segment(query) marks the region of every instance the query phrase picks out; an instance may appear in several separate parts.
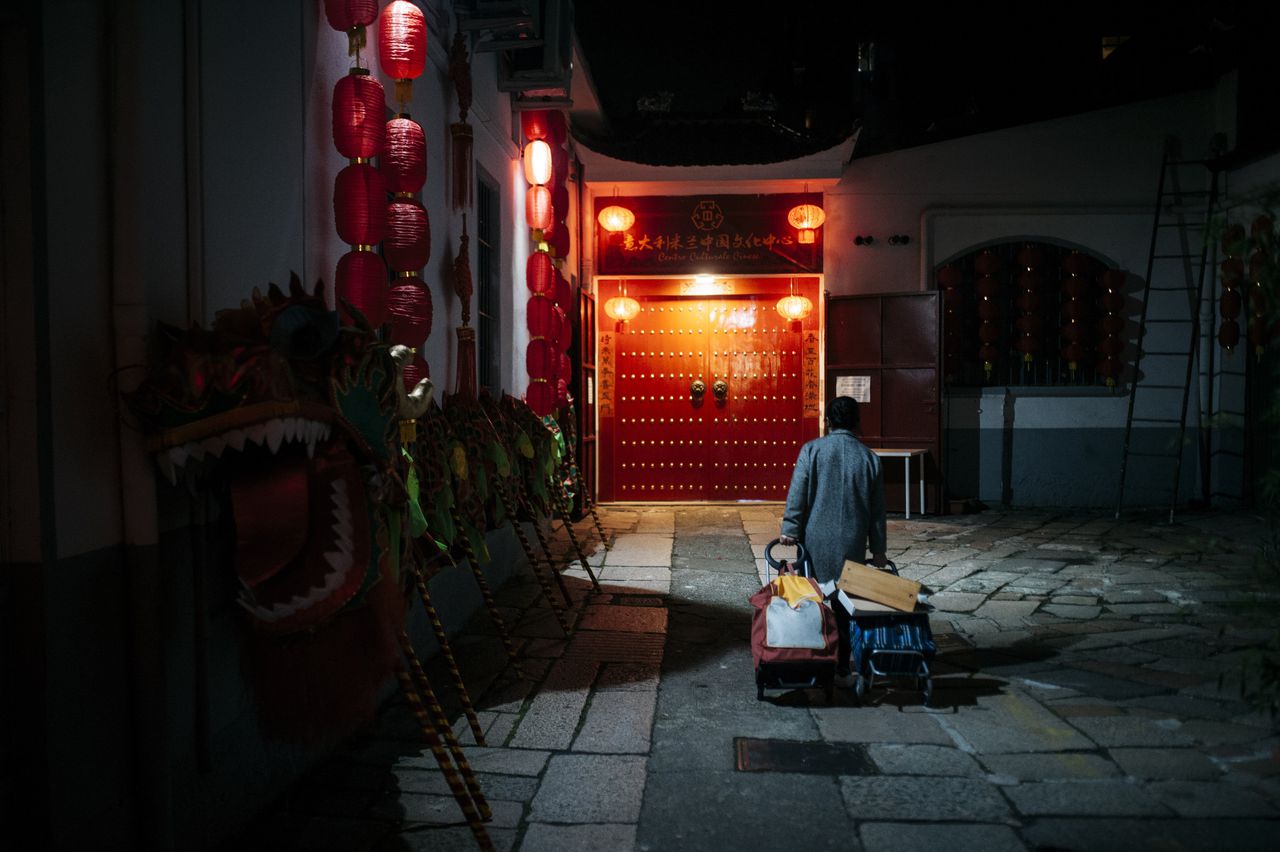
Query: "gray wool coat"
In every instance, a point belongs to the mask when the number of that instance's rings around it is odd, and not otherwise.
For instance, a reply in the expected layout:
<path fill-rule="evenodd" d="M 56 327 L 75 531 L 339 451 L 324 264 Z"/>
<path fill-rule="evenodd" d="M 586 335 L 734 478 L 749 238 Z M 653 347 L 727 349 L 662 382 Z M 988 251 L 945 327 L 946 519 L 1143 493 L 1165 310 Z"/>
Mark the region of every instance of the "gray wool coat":
<path fill-rule="evenodd" d="M 883 553 L 886 548 L 886 526 L 883 476 L 879 457 L 858 440 L 850 430 L 834 429 L 828 435 L 808 442 L 801 448 L 790 485 L 780 533 L 800 539 L 811 557 L 814 577 L 821 583 L 837 579 L 846 558 L 865 563 L 869 544 L 871 553 Z"/>

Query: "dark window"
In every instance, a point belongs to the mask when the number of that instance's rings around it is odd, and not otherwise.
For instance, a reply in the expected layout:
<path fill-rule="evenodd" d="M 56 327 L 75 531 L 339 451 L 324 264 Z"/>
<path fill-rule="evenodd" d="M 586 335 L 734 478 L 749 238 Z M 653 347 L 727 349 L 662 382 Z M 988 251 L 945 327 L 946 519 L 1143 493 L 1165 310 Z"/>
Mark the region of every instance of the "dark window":
<path fill-rule="evenodd" d="M 499 195 L 497 186 L 485 176 L 479 175 L 477 181 L 476 201 L 477 205 L 477 343 L 478 377 L 480 385 L 497 395 L 501 393 L 500 358 L 501 329 L 498 279 L 500 218 Z"/>

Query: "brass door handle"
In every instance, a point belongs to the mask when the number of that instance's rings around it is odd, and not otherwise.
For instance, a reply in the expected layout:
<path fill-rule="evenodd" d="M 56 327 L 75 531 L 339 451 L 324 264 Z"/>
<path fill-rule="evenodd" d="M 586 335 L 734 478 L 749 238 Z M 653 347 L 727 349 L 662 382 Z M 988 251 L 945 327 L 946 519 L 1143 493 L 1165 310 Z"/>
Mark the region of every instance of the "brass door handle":
<path fill-rule="evenodd" d="M 724 400 L 727 395 L 729 387 L 727 382 L 723 380 L 716 380 L 713 385 L 713 394 L 717 400 Z"/>
<path fill-rule="evenodd" d="M 701 380 L 696 380 L 691 383 L 690 390 L 691 396 L 695 399 L 699 399 L 705 394 L 706 388 L 705 383 Z"/>

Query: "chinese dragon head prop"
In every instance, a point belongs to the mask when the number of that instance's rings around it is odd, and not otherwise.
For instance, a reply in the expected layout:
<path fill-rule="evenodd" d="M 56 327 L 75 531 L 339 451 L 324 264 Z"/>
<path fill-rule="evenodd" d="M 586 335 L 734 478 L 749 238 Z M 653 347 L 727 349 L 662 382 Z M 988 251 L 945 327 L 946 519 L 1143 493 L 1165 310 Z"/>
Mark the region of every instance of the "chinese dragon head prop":
<path fill-rule="evenodd" d="M 125 399 L 148 433 L 159 469 L 172 484 L 181 477 L 223 495 L 234 530 L 234 566 L 239 582 L 239 600 L 253 628 L 245 657 L 270 733 L 296 739 L 336 731 L 373 713 L 377 691 L 395 668 L 405 605 L 399 560 L 406 493 L 397 470 L 396 430 L 400 421 L 421 415 L 431 403 L 431 382 L 425 379 L 407 393 L 400 375 L 411 350 L 382 343 L 356 310 L 354 326 L 340 326 L 337 313 L 326 308 L 320 285 L 308 294 L 294 276 L 287 293 L 272 285 L 235 309 L 218 312 L 210 328 L 159 326 L 144 382 Z"/>

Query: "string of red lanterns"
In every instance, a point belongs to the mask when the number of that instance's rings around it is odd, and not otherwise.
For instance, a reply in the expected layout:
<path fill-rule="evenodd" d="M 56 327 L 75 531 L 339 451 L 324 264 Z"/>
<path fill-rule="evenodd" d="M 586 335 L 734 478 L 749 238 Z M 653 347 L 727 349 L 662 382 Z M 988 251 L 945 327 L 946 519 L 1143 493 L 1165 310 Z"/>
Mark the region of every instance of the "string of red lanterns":
<path fill-rule="evenodd" d="M 1228 227 L 1224 232 L 1221 243 L 1226 257 L 1220 264 L 1220 271 L 1222 290 L 1219 300 L 1219 312 L 1221 320 L 1217 335 L 1219 344 L 1230 354 L 1240 339 L 1240 328 L 1238 320 L 1242 307 L 1241 289 L 1244 276 L 1244 265 L 1241 256 L 1244 249 L 1246 234 L 1243 227 L 1237 224 Z"/>
<path fill-rule="evenodd" d="M 1276 261 L 1275 255 L 1276 243 L 1275 225 L 1270 216 L 1263 214 L 1254 219 L 1251 228 L 1251 242 L 1253 246 L 1249 262 L 1250 294 L 1250 308 L 1251 312 L 1248 329 L 1248 339 L 1254 347 L 1255 356 L 1260 362 L 1267 343 L 1280 331 L 1276 325 L 1267 325 L 1267 294 L 1262 282 L 1268 270 Z"/>
<path fill-rule="evenodd" d="M 960 375 L 962 362 L 963 338 L 963 317 L 961 312 L 963 304 L 963 292 L 959 289 L 964 277 L 957 266 L 948 265 L 939 269 L 936 276 L 937 283 L 942 291 L 943 311 L 943 357 L 945 378 L 949 382 L 955 382 Z"/>
<path fill-rule="evenodd" d="M 1039 245 L 1027 244 L 1017 253 L 1016 260 L 1021 269 L 1016 280 L 1020 292 L 1015 304 L 1022 313 L 1015 322 L 1015 327 L 1020 335 L 1014 347 L 1022 354 L 1024 363 L 1030 365 L 1042 349 L 1043 319 L 1041 292 L 1045 283 L 1041 270 L 1044 262 L 1044 251 Z"/>
<path fill-rule="evenodd" d="M 1065 298 L 1061 305 L 1061 316 L 1064 322 L 1060 328 L 1061 345 L 1060 354 L 1073 377 L 1087 354 L 1090 340 L 1089 328 L 1091 316 L 1088 299 L 1092 264 L 1088 256 L 1073 250 L 1063 261 L 1063 267 L 1066 274 L 1062 287 Z"/>
<path fill-rule="evenodd" d="M 549 111 L 528 111 L 521 114 L 522 133 L 527 141 L 523 149 L 523 172 L 529 187 L 526 193 L 526 220 L 536 248 L 526 263 L 526 283 L 530 293 L 525 320 L 531 338 L 526 350 L 526 366 L 530 380 L 525 399 L 536 414 L 545 416 L 567 401 L 567 391 L 562 389 L 569 335 L 562 300 L 570 289 L 567 281 L 556 267 L 552 255 L 563 257 L 568 247 L 568 230 L 564 223 L 568 205 L 567 188 L 560 199 L 557 190 L 567 177 L 567 154 L 562 147 L 566 137 L 563 114 Z"/>
<path fill-rule="evenodd" d="M 979 356 L 982 361 L 985 379 L 990 380 L 995 367 L 1001 357 L 1000 341 L 1002 334 L 1000 324 L 1003 315 L 1000 283 L 997 276 L 1003 266 L 999 256 L 989 251 L 984 251 L 973 261 L 976 273 L 975 290 L 979 298 L 977 309 L 980 323 L 978 333 L 980 343 Z"/>
<path fill-rule="evenodd" d="M 1097 374 L 1103 376 L 1108 387 L 1115 387 L 1123 371 L 1123 364 L 1120 357 L 1126 346 L 1121 336 L 1125 325 L 1123 291 L 1127 276 L 1123 270 L 1109 269 L 1102 273 L 1099 280 L 1101 292 L 1097 301 L 1102 313 L 1098 326 L 1099 340 L 1094 349 L 1098 357 L 1095 366 Z"/>
<path fill-rule="evenodd" d="M 386 227 L 386 186 L 380 171 L 372 165 L 371 160 L 382 153 L 385 143 L 385 129 L 382 118 L 385 99 L 383 87 L 361 64 L 360 52 L 365 45 L 365 28 L 377 18 L 377 2 L 325 0 L 325 13 L 330 26 L 348 34 L 350 52 L 356 63 L 349 73 L 335 83 L 332 100 L 332 125 L 335 148 L 350 162 L 335 178 L 333 201 L 336 231 L 351 248 L 339 261 L 335 273 L 335 294 L 339 304 L 347 303 L 376 328 L 385 320 L 387 273 L 382 258 L 375 253 L 375 247 L 384 238 Z"/>

